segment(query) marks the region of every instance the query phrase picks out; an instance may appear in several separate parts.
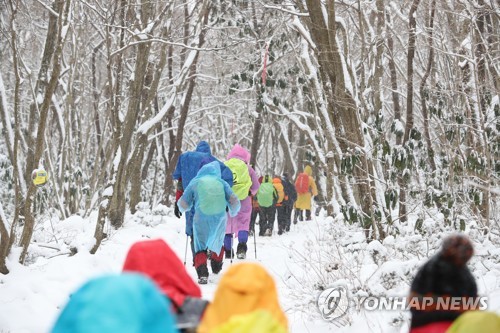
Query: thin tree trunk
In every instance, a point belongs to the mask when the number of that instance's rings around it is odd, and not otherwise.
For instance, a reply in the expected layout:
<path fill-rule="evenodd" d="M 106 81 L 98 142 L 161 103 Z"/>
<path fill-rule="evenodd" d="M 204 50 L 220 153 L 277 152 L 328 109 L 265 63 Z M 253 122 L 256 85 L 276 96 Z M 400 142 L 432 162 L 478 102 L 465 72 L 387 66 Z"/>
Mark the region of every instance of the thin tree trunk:
<path fill-rule="evenodd" d="M 422 113 L 424 124 L 424 135 L 427 147 L 428 158 L 432 172 L 436 171 L 436 166 L 434 158 L 434 152 L 431 141 L 429 127 L 429 116 L 428 112 L 427 105 L 426 91 L 425 91 L 427 80 L 431 72 L 434 61 L 433 33 L 434 29 L 434 21 L 436 4 L 436 0 L 433 0 L 431 4 L 431 12 L 429 21 L 429 25 L 427 29 L 429 34 L 428 38 L 429 52 L 428 60 L 426 70 L 420 84 L 420 94 L 422 106 Z"/>
<path fill-rule="evenodd" d="M 413 0 L 413 2 L 408 16 L 409 18 L 409 38 L 408 43 L 407 66 L 407 106 L 405 130 L 402 144 L 404 145 L 408 142 L 411 129 L 412 129 L 414 124 L 413 111 L 413 65 L 415 52 L 416 30 L 416 20 L 415 16 L 420 0 Z M 403 175 L 398 175 L 398 183 L 400 187 L 399 202 L 399 217 L 402 223 L 407 221 L 406 183 L 403 178 Z"/>
<path fill-rule="evenodd" d="M 38 125 L 37 136 L 32 165 L 38 165 L 44 150 L 45 132 L 48 115 L 52 97 L 58 85 L 59 74 L 61 70 L 62 52 L 64 41 L 61 33 L 63 25 L 67 24 L 67 19 L 70 6 L 71 0 L 66 0 L 65 5 L 61 6 L 59 13 L 59 17 L 57 27 L 57 33 L 51 36 L 56 42 L 56 48 L 53 59 L 53 68 L 50 80 L 46 90 L 43 102 L 40 108 L 40 117 Z M 22 251 L 19 259 L 20 263 L 24 263 L 33 232 L 35 219 L 33 215 L 32 206 L 36 192 L 36 186 L 30 181 L 23 210 L 25 221 L 20 243 L 22 247 Z"/>

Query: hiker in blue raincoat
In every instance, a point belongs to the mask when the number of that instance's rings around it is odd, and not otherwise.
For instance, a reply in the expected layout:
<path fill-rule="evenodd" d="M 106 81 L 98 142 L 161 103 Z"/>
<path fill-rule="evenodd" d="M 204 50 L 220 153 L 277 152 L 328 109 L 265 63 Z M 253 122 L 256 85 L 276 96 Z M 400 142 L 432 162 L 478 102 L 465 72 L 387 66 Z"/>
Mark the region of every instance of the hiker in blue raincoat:
<path fill-rule="evenodd" d="M 172 175 L 174 180 L 178 180 L 175 203 L 175 215 L 178 219 L 182 216 L 177 203 L 183 192 L 188 186 L 191 180 L 195 177 L 202 166 L 213 161 L 218 161 L 221 171 L 222 179 L 226 181 L 230 187 L 233 185 L 233 176 L 231 170 L 213 156 L 209 144 L 205 141 L 200 141 L 195 150 L 186 152 L 180 155 L 175 169 Z M 194 250 L 193 235 L 193 224 L 194 206 L 193 209 L 185 214 L 186 224 L 185 233 L 191 237 L 191 248 L 193 259 L 195 254 Z"/>
<path fill-rule="evenodd" d="M 142 275 L 126 273 L 119 275 L 107 275 L 91 279 L 70 296 L 69 300 L 57 319 L 50 333 L 108 332 L 133 333 L 177 333 L 175 322 L 170 302 L 160 291 L 151 280 Z"/>
<path fill-rule="evenodd" d="M 200 170 L 195 178 L 191 180 L 178 202 L 178 207 L 181 212 L 186 212 L 194 206 L 193 226 L 194 244 L 194 250 L 195 252 L 194 261 L 200 284 L 206 284 L 208 279 L 207 256 L 207 250 L 210 250 L 212 272 L 216 274 L 221 271 L 223 256 L 223 243 L 225 234 L 227 219 L 226 211 L 228 211 L 230 216 L 236 216 L 241 207 L 239 199 L 234 193 L 229 185 L 221 177 L 221 170 L 218 161 L 214 161 L 203 166 Z"/>

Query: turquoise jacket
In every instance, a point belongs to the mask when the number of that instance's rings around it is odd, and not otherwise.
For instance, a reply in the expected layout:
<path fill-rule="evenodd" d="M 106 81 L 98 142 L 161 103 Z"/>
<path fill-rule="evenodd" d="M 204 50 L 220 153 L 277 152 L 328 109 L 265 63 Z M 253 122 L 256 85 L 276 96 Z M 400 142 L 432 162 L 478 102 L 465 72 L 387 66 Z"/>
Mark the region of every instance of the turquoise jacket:
<path fill-rule="evenodd" d="M 69 300 L 56 322 L 51 332 L 57 333 L 177 333 L 174 318 L 170 311 L 171 307 L 169 302 L 149 279 L 141 275 L 127 273 L 120 275 L 108 275 L 92 279 L 71 295 Z"/>

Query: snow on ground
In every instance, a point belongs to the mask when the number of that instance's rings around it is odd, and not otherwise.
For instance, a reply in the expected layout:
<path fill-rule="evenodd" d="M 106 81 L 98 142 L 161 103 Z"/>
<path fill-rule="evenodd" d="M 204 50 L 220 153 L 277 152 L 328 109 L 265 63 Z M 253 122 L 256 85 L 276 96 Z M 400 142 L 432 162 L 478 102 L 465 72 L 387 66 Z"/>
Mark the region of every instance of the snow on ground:
<path fill-rule="evenodd" d="M 367 245 L 363 233 L 358 226 L 345 225 L 342 221 L 322 216 L 292 226 L 292 230 L 283 236 L 256 237 L 257 258 L 255 258 L 254 238 L 250 238 L 247 260 L 260 262 L 275 277 L 282 306 L 288 317 L 291 332 L 408 332 L 409 313 L 405 311 L 365 311 L 352 307 L 341 319 L 331 322 L 322 319 L 316 305 L 317 298 L 321 290 L 337 283 L 345 284 L 353 297 L 372 296 L 404 296 L 408 293 L 411 280 L 419 266 L 438 249 L 443 236 L 452 230 L 434 229 L 425 236 L 414 233 L 411 225 L 401 230 L 397 237 L 389 236 L 381 243 L 375 240 Z M 127 215 L 124 227 L 119 230 L 108 229 L 108 238 L 102 244 L 96 255 L 89 254 L 88 249 L 92 246 L 96 215 L 85 220 L 76 216 L 63 221 L 48 220 L 42 225 L 37 227 L 27 266 L 22 266 L 15 261 L 20 249 L 15 249 L 9 259 L 10 274 L 0 277 L 0 332 L 25 333 L 48 332 L 61 309 L 67 301 L 69 294 L 90 278 L 101 274 L 120 271 L 129 247 L 136 241 L 143 239 L 164 238 L 183 261 L 187 242 L 184 233 L 184 219 L 177 220 L 169 209 L 161 208 L 151 211 L 144 208 L 133 216 Z M 466 230 L 474 239 L 477 254 L 469 264 L 477 280 L 480 294 L 489 297 L 489 309 L 500 311 L 500 271 L 498 239 L 491 239 L 474 230 Z M 210 275 L 208 286 L 202 286 L 203 298 L 212 299 L 220 276 Z M 187 268 L 192 277 L 196 280 L 196 272 L 190 264 L 192 256 L 188 250 Z M 70 247 L 78 248 L 78 254 L 68 257 Z M 231 265 L 226 259 L 222 273 Z"/>

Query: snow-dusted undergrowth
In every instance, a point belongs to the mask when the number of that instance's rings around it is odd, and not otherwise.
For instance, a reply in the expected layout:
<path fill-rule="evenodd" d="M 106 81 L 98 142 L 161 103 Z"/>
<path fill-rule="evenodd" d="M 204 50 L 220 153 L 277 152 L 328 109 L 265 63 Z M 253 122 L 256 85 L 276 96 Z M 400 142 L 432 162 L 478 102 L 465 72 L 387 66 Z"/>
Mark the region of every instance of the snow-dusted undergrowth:
<path fill-rule="evenodd" d="M 281 304 L 289 319 L 291 332 L 407 332 L 409 315 L 406 311 L 378 311 L 368 312 L 353 306 L 344 317 L 333 322 L 323 321 L 316 305 L 317 297 L 322 290 L 336 284 L 346 285 L 352 298 L 368 296 L 404 296 L 408 294 L 411 281 L 418 267 L 438 250 L 444 237 L 455 230 L 451 227 L 445 226 L 440 216 L 424 221 L 424 234 L 415 233 L 413 225 L 415 218 L 407 225 L 398 225 L 399 235 L 389 236 L 382 242 L 374 241 L 367 243 L 363 232 L 358 225 L 347 225 L 342 220 L 322 216 L 294 225 L 289 233 L 281 236 L 250 238 L 247 260 L 261 262 L 274 277 L 277 284 Z M 128 249 L 135 242 L 141 239 L 162 238 L 169 243 L 180 258 L 184 261 L 186 238 L 184 234 L 184 221 L 174 218 L 171 209 L 161 206 L 151 209 L 143 204 L 134 216 L 127 215 L 124 227 L 119 230 L 109 228 L 105 231 L 108 236 L 95 256 L 87 253 L 92 245 L 96 214 L 87 219 L 75 216 L 63 221 L 53 218 L 48 218 L 37 226 L 34 238 L 36 242 L 30 247 L 29 264 L 23 267 L 15 260 L 20 251 L 15 248 L 9 259 L 10 275 L 0 276 L 0 332 L 47 332 L 68 298 L 69 294 L 90 277 L 105 273 L 120 271 Z M 469 265 L 478 283 L 480 295 L 489 296 L 489 307 L 493 310 L 500 311 L 500 277 L 499 248 L 500 238 L 491 233 L 486 235 L 470 221 L 465 232 L 473 239 L 476 253 Z M 216 289 L 219 276 L 211 276 L 209 285 L 202 287 L 204 298 L 211 299 Z M 195 278 L 196 273 L 193 267 L 187 265 L 188 272 Z M 231 262 L 225 261 L 222 275 Z M 25 319 L 28 312 L 31 320 Z M 191 256 L 188 252 L 187 263 Z"/>

